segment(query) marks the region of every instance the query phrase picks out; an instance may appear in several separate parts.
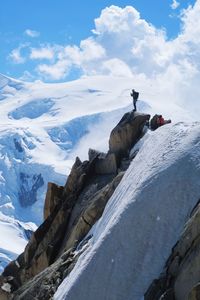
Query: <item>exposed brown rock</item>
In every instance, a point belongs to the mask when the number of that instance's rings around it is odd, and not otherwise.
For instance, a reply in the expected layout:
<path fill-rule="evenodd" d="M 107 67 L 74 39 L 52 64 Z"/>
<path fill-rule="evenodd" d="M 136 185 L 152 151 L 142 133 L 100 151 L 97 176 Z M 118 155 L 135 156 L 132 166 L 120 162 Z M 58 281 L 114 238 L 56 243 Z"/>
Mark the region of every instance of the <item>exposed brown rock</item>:
<path fill-rule="evenodd" d="M 36 275 L 50 265 L 54 260 L 58 253 L 59 247 L 62 243 L 63 237 L 67 229 L 70 214 L 80 192 L 84 185 L 85 180 L 90 174 L 93 162 L 82 162 L 77 158 L 66 184 L 60 199 L 59 200 L 52 210 L 50 214 L 32 236 L 23 253 L 23 262 L 18 270 L 12 261 L 4 270 L 3 276 L 12 276 L 18 280 L 19 286 L 22 282 L 24 283 L 28 280 Z M 50 197 L 54 198 L 53 193 Z M 57 188 L 55 192 L 59 192 Z"/>
<path fill-rule="evenodd" d="M 86 205 L 85 209 L 75 225 L 74 226 L 68 236 L 67 242 L 65 246 L 65 250 L 67 250 L 75 246 L 75 244 L 79 242 L 84 238 L 91 228 L 95 223 L 101 216 L 108 201 L 112 195 L 117 186 L 120 182 L 124 174 L 125 173 L 120 173 L 111 183 L 107 185 L 99 191 L 93 196 L 93 200 L 89 206 Z"/>
<path fill-rule="evenodd" d="M 103 153 L 93 149 L 89 149 L 88 153 L 89 159 L 90 162 L 92 160 L 90 159 L 95 159 L 94 168 L 94 172 L 97 174 L 116 174 L 117 172 L 117 166 L 116 155 L 113 153 Z"/>
<path fill-rule="evenodd" d="M 116 154 L 117 160 L 121 160 L 122 157 L 126 157 L 129 153 L 129 152 L 134 145 L 142 135 L 142 133 L 145 123 L 150 119 L 150 115 L 144 114 L 140 114 L 132 111 L 125 114 L 116 127 L 112 130 L 109 141 L 109 151 Z"/>
<path fill-rule="evenodd" d="M 168 289 L 173 290 L 175 300 L 185 300 L 200 299 L 200 294 L 199 292 L 200 288 L 199 284 L 200 278 L 200 263 L 199 265 L 200 257 L 200 205 L 196 206 L 191 215 L 191 217 L 187 223 L 181 236 L 179 240 L 172 250 L 172 252 L 165 266 L 165 270 L 160 278 L 156 280 L 156 284 L 152 283 L 145 295 L 145 300 L 155 300 L 166 299 L 164 298 L 160 298 L 156 295 L 164 295 Z M 152 289 L 157 292 L 154 292 L 153 296 L 149 296 Z M 163 283 L 161 286 L 161 282 Z"/>
<path fill-rule="evenodd" d="M 104 156 L 106 157 L 98 157 L 98 158 L 95 163 L 95 173 L 98 174 L 112 174 L 112 173 L 116 174 L 117 172 L 117 166 L 116 157 L 114 153 L 109 153 Z"/>
<path fill-rule="evenodd" d="M 58 203 L 60 200 L 62 196 L 63 191 L 63 187 L 62 186 L 58 186 L 57 184 L 49 182 L 48 185 L 47 190 L 44 207 L 44 220 L 51 214 L 55 207 Z"/>
<path fill-rule="evenodd" d="M 193 287 L 189 295 L 188 300 L 200 300 L 200 283 L 199 283 Z"/>

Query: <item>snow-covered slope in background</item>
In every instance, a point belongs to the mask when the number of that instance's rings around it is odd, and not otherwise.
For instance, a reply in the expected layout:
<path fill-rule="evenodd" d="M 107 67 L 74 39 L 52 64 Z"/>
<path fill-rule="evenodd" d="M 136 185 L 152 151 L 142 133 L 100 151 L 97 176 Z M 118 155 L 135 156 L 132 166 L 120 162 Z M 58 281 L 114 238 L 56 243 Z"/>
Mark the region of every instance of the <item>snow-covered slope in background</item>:
<path fill-rule="evenodd" d="M 24 232 L 26 226 L 25 222 L 33 222 L 38 225 L 42 222 L 44 201 L 47 183 L 49 180 L 63 185 L 74 161 L 75 156 L 79 155 L 83 159 L 87 158 L 88 145 L 101 150 L 107 150 L 108 144 L 108 138 L 110 131 L 126 110 L 131 107 L 129 97 L 129 85 L 120 86 L 121 79 L 117 79 L 117 83 L 112 79 L 101 78 L 85 79 L 63 84 L 45 84 L 41 82 L 25 83 L 0 75 L 0 109 L 1 113 L 0 124 L 0 230 L 0 253 L 1 257 L 0 264 L 0 272 L 7 262 L 23 251 L 24 247 L 27 242 L 27 237 Z M 12 237 L 13 243 L 5 243 L 8 235 Z M 146 103 L 140 102 L 143 108 L 148 107 Z"/>
<path fill-rule="evenodd" d="M 75 267 L 66 279 L 62 283 L 54 297 L 55 300 L 71 299 L 70 300 L 92 299 L 100 300 L 104 299 L 115 300 L 142 300 L 143 296 L 153 279 L 157 278 L 162 270 L 172 248 L 180 235 L 181 231 L 200 195 L 200 123 L 187 124 L 183 123 L 177 123 L 160 128 L 154 132 L 148 132 L 144 137 L 144 142 L 140 144 L 140 149 L 125 175 L 109 201 L 101 218 L 87 235 L 92 237 L 87 243 L 88 247 L 79 258 Z"/>
<path fill-rule="evenodd" d="M 148 101 L 144 100 L 138 101 L 138 111 L 153 113 L 163 112 L 167 118 L 171 117 L 174 121 L 190 118 L 185 110 L 177 105 L 169 102 L 164 106 L 159 102 L 154 101 L 154 96 L 158 94 L 158 87 L 153 88 L 145 82 L 143 86 L 132 78 L 108 77 L 87 77 L 71 82 L 59 84 L 45 84 L 39 81 L 32 83 L 25 83 L 0 75 L 0 109 L 1 113 L 0 122 L 0 227 L 1 236 L 0 240 L 6 240 L 4 227 L 9 226 L 9 230 L 13 230 L 13 237 L 16 230 L 15 222 L 32 222 L 38 225 L 42 222 L 43 208 L 47 182 L 51 181 L 63 185 L 77 154 L 82 159 L 87 159 L 88 148 L 92 147 L 101 151 L 107 151 L 108 145 L 108 138 L 111 130 L 121 118 L 125 112 L 132 109 L 130 90 L 134 87 L 141 92 L 141 100 L 147 97 Z M 21 252 L 27 240 L 23 234 L 23 229 L 17 228 L 19 233 L 25 241 L 21 243 Z M 9 257 L 11 259 L 20 252 L 19 248 L 12 246 L 10 250 L 14 253 Z M 4 256 L 3 243 L 0 251 Z M 5 223 L 4 216 L 9 217 Z M 145 90 L 151 93 L 142 93 Z M 9 249 L 4 250 L 8 253 Z"/>

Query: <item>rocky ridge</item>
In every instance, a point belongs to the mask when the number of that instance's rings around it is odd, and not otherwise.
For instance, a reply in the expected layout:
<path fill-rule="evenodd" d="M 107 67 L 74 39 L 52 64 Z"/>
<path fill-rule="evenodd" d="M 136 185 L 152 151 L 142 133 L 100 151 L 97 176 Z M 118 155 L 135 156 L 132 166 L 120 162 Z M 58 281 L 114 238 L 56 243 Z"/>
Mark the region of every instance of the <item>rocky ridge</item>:
<path fill-rule="evenodd" d="M 65 186 L 58 186 L 53 183 L 49 183 L 45 201 L 44 214 L 44 221 L 31 238 L 23 253 L 6 267 L 0 279 L 0 299 L 51 299 L 58 286 L 69 273 L 75 264 L 78 257 L 84 249 L 84 239 L 87 234 L 93 225 L 101 216 L 106 204 L 121 180 L 130 162 L 129 153 L 134 144 L 140 139 L 143 134 L 143 130 L 145 123 L 149 120 L 150 116 L 146 114 L 140 114 L 133 112 L 128 112 L 124 116 L 111 133 L 109 141 L 109 149 L 108 153 L 100 153 L 95 150 L 89 150 L 89 160 L 82 163 L 78 157 L 73 166 Z"/>
<path fill-rule="evenodd" d="M 200 253 L 200 205 L 198 202 L 195 208 L 194 208 L 188 221 L 179 240 L 173 248 L 170 256 L 167 261 L 164 269 L 159 278 L 154 280 L 145 295 L 144 299 L 147 300 L 200 300 L 200 269 L 199 265 Z"/>

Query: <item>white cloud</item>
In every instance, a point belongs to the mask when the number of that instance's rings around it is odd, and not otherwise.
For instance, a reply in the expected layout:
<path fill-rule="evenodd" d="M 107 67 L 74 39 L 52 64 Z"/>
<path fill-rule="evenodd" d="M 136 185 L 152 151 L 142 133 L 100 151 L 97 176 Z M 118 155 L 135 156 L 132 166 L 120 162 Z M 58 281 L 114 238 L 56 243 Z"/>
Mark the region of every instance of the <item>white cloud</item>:
<path fill-rule="evenodd" d="M 107 74 L 117 76 L 124 77 L 132 77 L 132 72 L 128 65 L 122 61 L 118 59 L 114 58 L 115 59 L 111 59 L 104 62 L 102 66 L 102 70 L 104 74 L 109 73 Z"/>
<path fill-rule="evenodd" d="M 95 19 L 95 28 L 93 31 L 96 35 L 80 42 L 80 46 L 61 46 L 56 55 L 56 62 L 52 65 L 39 66 L 38 70 L 46 75 L 49 71 L 49 75 L 54 79 L 53 70 L 55 71 L 57 79 L 62 79 L 69 73 L 70 68 L 77 67 L 82 69 L 84 73 L 88 75 L 93 74 L 108 74 L 109 70 L 113 74 L 115 69 L 117 74 L 131 74 L 133 69 L 134 72 L 146 72 L 150 74 L 154 68 L 160 69 L 162 66 L 164 69 L 167 58 L 163 54 L 163 50 L 166 46 L 166 39 L 165 32 L 157 29 L 142 19 L 136 9 L 129 6 L 122 9 L 116 6 L 112 6 L 103 10 L 99 18 Z M 157 66 L 155 60 L 155 53 L 156 54 Z M 170 50 L 168 54 L 170 56 Z"/>
<path fill-rule="evenodd" d="M 37 67 L 37 71 L 39 71 L 39 74 L 45 77 L 57 80 L 62 79 L 67 76 L 71 68 L 75 67 L 76 68 L 80 68 L 84 70 L 85 74 L 91 74 L 95 68 L 97 62 L 98 62 L 105 56 L 105 52 L 104 48 L 100 45 L 92 38 L 88 38 L 80 43 L 80 47 L 74 46 L 66 46 L 66 47 L 55 45 L 50 48 L 48 47 L 40 49 L 34 49 L 34 53 L 32 50 L 30 57 L 33 59 L 46 58 L 45 55 L 49 55 L 49 59 L 55 58 L 55 63 L 51 64 L 41 64 Z"/>
<path fill-rule="evenodd" d="M 174 0 L 173 0 L 172 4 L 170 6 L 173 10 L 177 9 L 179 7 L 180 3 L 178 1 Z"/>
<path fill-rule="evenodd" d="M 34 38 L 40 36 L 40 32 L 34 30 L 26 29 L 24 33 L 28 36 Z"/>
<path fill-rule="evenodd" d="M 56 63 L 52 65 L 42 64 L 40 64 L 37 68 L 37 70 L 41 76 L 48 79 L 59 80 L 63 78 L 68 74 L 70 66 L 70 63 L 66 60 L 61 60 Z"/>
<path fill-rule="evenodd" d="M 21 44 L 20 46 L 12 50 L 10 54 L 9 55 L 9 59 L 16 64 L 21 64 L 25 63 L 26 59 L 22 54 L 21 52 L 23 48 L 26 48 L 28 44 Z"/>
<path fill-rule="evenodd" d="M 55 50 L 54 47 L 50 47 L 46 46 L 48 47 L 35 48 L 31 48 L 30 57 L 30 59 L 46 59 L 50 60 L 54 58 L 55 54 Z"/>
<path fill-rule="evenodd" d="M 116 6 L 112 6 L 102 10 L 101 15 L 95 21 L 95 27 L 93 31 L 93 36 L 81 41 L 80 45 L 43 45 L 37 48 L 30 48 L 29 57 L 37 63 L 36 72 L 43 78 L 53 80 L 63 80 L 69 75 L 71 70 L 78 69 L 85 75 L 108 75 L 128 77 L 136 78 L 141 82 L 141 87 L 148 80 L 150 86 L 156 86 L 159 92 L 152 96 L 163 103 L 169 103 L 172 99 L 178 103 L 183 102 L 185 107 L 190 106 L 192 101 L 194 108 L 198 107 L 197 100 L 200 96 L 199 84 L 200 80 L 200 21 L 199 17 L 200 13 L 200 0 L 197 0 L 194 6 L 190 6 L 181 13 L 181 31 L 177 37 L 172 40 L 168 40 L 164 30 L 159 30 L 140 17 L 139 12 L 131 6 L 120 8 Z M 19 48 L 11 54 L 17 62 L 24 61 Z M 50 61 L 41 62 L 41 59 L 48 59 Z M 36 59 L 40 60 L 39 65 Z"/>

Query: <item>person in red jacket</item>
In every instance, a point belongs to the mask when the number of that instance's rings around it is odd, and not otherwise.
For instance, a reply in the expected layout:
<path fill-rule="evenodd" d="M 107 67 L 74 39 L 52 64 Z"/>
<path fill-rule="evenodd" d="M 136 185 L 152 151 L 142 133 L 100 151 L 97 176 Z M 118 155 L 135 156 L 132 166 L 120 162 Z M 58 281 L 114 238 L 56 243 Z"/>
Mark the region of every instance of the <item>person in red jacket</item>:
<path fill-rule="evenodd" d="M 165 121 L 163 117 L 161 116 L 163 115 L 159 115 L 159 117 L 157 119 L 157 123 L 159 127 L 165 124 Z"/>
<path fill-rule="evenodd" d="M 156 115 L 158 114 L 154 115 L 152 119 L 150 121 L 150 126 L 151 130 L 155 130 L 159 127 L 172 122 L 170 121 L 172 120 L 165 120 L 162 115 Z"/>

